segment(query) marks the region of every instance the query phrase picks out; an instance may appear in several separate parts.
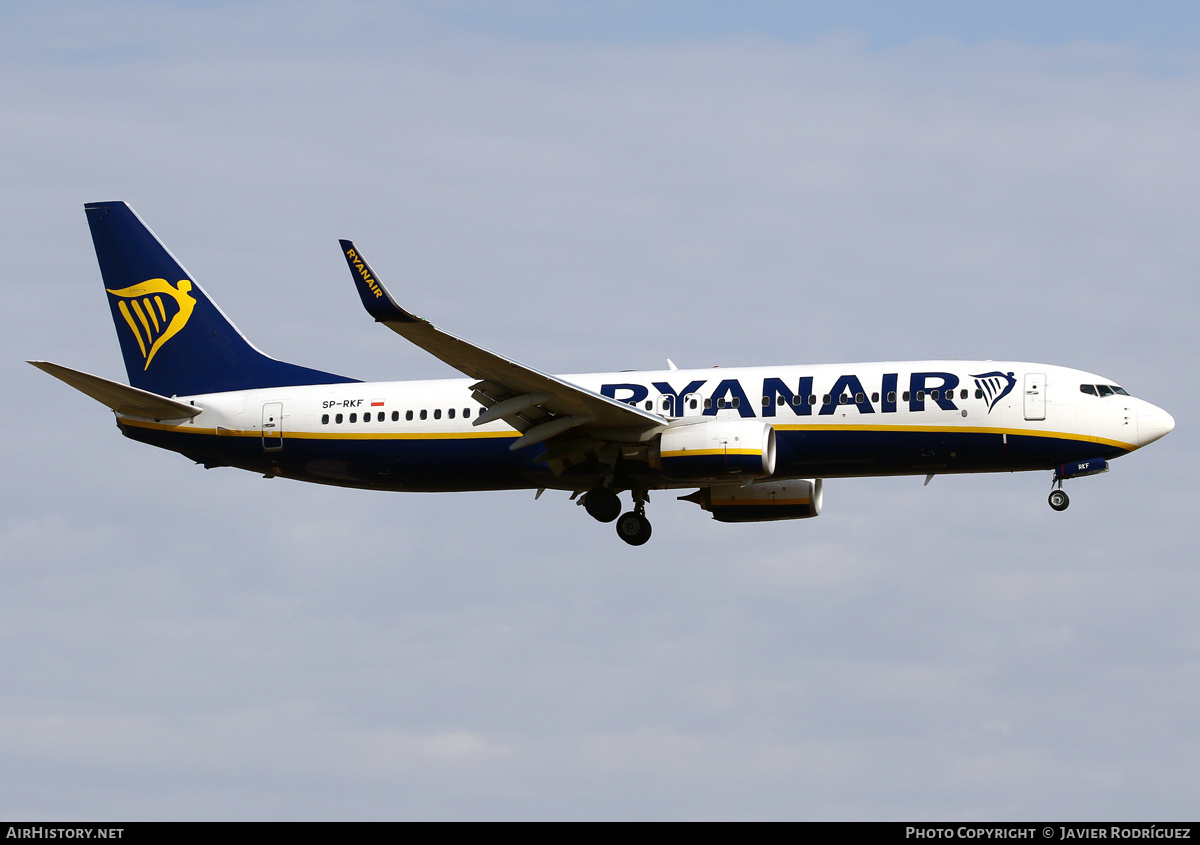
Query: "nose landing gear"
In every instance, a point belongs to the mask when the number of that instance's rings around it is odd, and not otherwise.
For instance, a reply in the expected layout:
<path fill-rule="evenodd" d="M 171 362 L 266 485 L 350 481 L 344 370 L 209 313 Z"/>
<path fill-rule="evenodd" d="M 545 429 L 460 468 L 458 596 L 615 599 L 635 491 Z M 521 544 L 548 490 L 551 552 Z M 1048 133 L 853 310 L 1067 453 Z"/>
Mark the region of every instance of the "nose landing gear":
<path fill-rule="evenodd" d="M 1052 488 L 1057 484 L 1057 489 L 1053 489 L 1049 496 L 1049 504 L 1056 511 L 1064 511 L 1069 505 L 1069 498 L 1061 486 L 1064 479 L 1098 474 L 1108 472 L 1108 461 L 1104 458 L 1093 458 L 1059 465 L 1055 467 L 1052 479 Z"/>

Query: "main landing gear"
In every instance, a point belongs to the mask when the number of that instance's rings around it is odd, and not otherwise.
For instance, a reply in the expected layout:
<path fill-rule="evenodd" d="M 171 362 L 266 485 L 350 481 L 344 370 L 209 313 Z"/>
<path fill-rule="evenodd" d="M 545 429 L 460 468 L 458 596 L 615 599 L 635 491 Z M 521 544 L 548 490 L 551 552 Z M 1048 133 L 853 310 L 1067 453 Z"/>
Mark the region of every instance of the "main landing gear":
<path fill-rule="evenodd" d="M 643 514 L 633 511 L 625 514 L 618 519 L 616 528 L 619 537 L 630 545 L 639 546 L 645 543 L 649 540 L 652 531 L 650 522 Z"/>
<path fill-rule="evenodd" d="M 601 487 L 588 492 L 583 499 L 584 507 L 588 514 L 598 521 L 607 523 L 616 520 L 620 513 L 621 505 L 619 497 L 608 488 Z"/>
<path fill-rule="evenodd" d="M 616 525 L 618 536 L 630 545 L 639 546 L 647 542 L 650 538 L 652 529 L 649 521 L 645 515 L 645 505 L 649 498 L 647 490 L 634 490 L 633 494 L 634 502 L 634 511 L 626 513 L 619 518 Z"/>
<path fill-rule="evenodd" d="M 652 533 L 651 525 L 645 514 L 645 505 L 649 497 L 645 490 L 633 490 L 634 510 L 619 516 L 621 505 L 619 497 L 610 488 L 599 487 L 590 491 L 584 496 L 582 503 L 589 515 L 601 522 L 616 522 L 617 535 L 629 545 L 640 546 L 648 541 Z"/>

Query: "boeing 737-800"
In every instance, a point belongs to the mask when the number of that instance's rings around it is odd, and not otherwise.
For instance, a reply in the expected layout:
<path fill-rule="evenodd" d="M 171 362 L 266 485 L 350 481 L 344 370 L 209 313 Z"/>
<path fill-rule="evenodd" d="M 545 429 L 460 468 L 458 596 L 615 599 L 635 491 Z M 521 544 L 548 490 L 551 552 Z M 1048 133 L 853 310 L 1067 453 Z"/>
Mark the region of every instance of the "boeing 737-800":
<path fill-rule="evenodd" d="M 368 383 L 271 359 L 249 343 L 125 202 L 89 203 L 85 208 L 131 387 L 49 362 L 29 362 L 110 407 L 124 436 L 183 454 L 206 467 L 233 466 L 267 475 L 341 486 L 397 491 L 568 490 L 597 521 L 616 522 L 618 536 L 636 546 L 651 536 L 645 509 L 651 490 L 695 490 L 685 498 L 727 523 L 816 517 L 821 511 L 824 478 L 938 474 L 1041 470 L 1052 472 L 1050 506 L 1061 511 L 1069 505 L 1062 480 L 1106 471 L 1111 460 L 1159 439 L 1175 427 L 1169 413 L 1130 394 L 1113 380 L 1089 372 L 1038 363 L 955 360 L 661 371 L 554 376 L 528 367 L 443 331 L 399 306 L 350 241 L 340 243 L 356 287 L 369 316 L 464 374 L 462 379 Z M 633 508 L 622 515 L 621 494 L 629 492 Z"/>

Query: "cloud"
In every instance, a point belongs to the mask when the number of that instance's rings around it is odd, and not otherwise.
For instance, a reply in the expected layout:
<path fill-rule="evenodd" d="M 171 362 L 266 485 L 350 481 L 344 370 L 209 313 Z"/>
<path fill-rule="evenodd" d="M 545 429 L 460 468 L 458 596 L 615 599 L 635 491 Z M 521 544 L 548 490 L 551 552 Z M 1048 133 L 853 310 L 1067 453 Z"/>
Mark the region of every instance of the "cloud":
<path fill-rule="evenodd" d="M 612 817 L 1000 818 L 1177 815 L 1195 795 L 1196 532 L 1187 363 L 1194 357 L 1197 89 L 1193 49 L 1162 73 L 1157 51 L 1117 42 L 1055 44 L 935 37 L 880 48 L 852 33 L 791 40 L 744 32 L 663 40 L 523 38 L 455 23 L 455 8 L 340 17 L 318 3 L 280 20 L 277 8 L 111 6 L 75 24 L 25 7 L 23 24 L 51 30 L 56 50 L 7 52 L 1 67 L 0 171 L 11 213 L 3 238 L 4 519 L 0 524 L 0 750 L 9 761 L 0 790 L 9 817 L 227 818 Z M 385 494 L 312 486 L 200 466 L 119 438 L 105 410 L 21 362 L 42 357 L 118 379 L 122 374 L 79 202 L 127 198 L 256 344 L 283 359 L 370 379 L 448 377 L 446 367 L 362 317 L 333 239 L 352 236 L 406 307 L 476 341 L 551 371 L 691 366 L 945 357 L 1043 360 L 1092 369 L 1173 412 L 1182 425 L 1170 438 L 1072 486 L 1072 509 L 1052 514 L 1044 475 L 829 480 L 820 519 L 729 527 L 667 493 L 653 494 L 654 541 L 631 551 L 559 493 Z"/>

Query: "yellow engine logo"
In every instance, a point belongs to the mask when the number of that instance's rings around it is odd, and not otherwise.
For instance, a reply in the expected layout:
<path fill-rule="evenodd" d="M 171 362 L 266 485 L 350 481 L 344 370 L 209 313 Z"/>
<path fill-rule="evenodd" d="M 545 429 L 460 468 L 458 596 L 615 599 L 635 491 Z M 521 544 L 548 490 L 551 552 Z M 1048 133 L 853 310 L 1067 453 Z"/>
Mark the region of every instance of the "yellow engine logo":
<path fill-rule="evenodd" d="M 177 287 L 173 287 L 164 279 L 149 279 L 141 284 L 117 290 L 105 289 L 111 294 L 120 298 L 118 308 L 134 335 L 145 360 L 144 370 L 148 368 L 158 350 L 187 324 L 197 301 L 188 293 L 193 287 L 189 280 L 180 280 Z"/>

